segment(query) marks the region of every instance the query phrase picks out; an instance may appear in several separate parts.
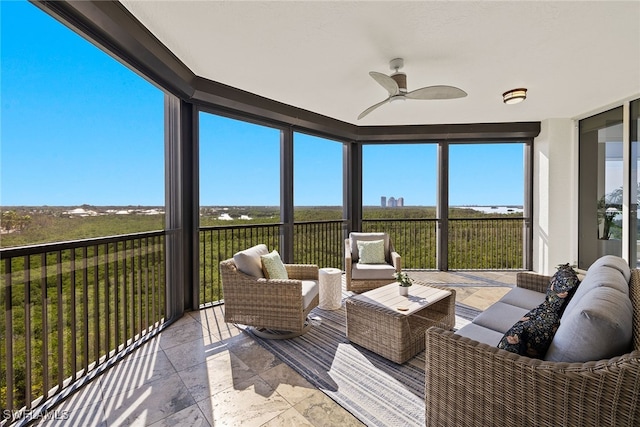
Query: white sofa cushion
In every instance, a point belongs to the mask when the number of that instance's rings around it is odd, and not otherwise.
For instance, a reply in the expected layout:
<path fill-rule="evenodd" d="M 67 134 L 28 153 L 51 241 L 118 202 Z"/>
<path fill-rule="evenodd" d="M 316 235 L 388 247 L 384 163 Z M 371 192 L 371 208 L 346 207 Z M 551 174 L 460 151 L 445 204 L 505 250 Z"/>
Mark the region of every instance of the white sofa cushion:
<path fill-rule="evenodd" d="M 270 252 L 265 244 L 260 244 L 236 253 L 233 257 L 236 268 L 240 271 L 246 274 L 254 277 L 263 278 L 265 277 L 263 272 L 261 259 L 261 255 L 266 255 Z"/>

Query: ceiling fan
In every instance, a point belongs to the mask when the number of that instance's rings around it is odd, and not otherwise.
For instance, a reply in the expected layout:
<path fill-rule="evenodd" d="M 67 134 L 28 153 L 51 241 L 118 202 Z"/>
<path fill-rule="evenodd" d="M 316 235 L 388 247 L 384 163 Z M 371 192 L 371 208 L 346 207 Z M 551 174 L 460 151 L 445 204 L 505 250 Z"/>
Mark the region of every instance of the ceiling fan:
<path fill-rule="evenodd" d="M 453 99 L 466 97 L 467 93 L 461 89 L 453 86 L 441 85 L 429 86 L 407 92 L 407 84 L 406 74 L 399 71 L 404 66 L 404 60 L 401 58 L 397 58 L 390 61 L 390 68 L 395 71 L 391 76 L 373 71 L 369 72 L 369 75 L 388 91 L 389 95 L 385 100 L 373 105 L 365 110 L 358 116 L 358 121 L 377 108 L 388 102 L 393 102 L 397 100 L 414 99 L 423 100 Z"/>

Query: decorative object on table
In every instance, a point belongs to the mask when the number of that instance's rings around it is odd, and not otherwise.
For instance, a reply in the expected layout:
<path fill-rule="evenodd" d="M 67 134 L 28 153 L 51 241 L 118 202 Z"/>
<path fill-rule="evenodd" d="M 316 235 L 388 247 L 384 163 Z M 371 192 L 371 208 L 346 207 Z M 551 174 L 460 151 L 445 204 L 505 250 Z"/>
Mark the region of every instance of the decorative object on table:
<path fill-rule="evenodd" d="M 394 273 L 394 277 L 399 285 L 399 291 L 400 295 L 404 296 L 408 296 L 409 287 L 413 285 L 413 280 L 409 277 L 407 273 L 401 272 Z"/>

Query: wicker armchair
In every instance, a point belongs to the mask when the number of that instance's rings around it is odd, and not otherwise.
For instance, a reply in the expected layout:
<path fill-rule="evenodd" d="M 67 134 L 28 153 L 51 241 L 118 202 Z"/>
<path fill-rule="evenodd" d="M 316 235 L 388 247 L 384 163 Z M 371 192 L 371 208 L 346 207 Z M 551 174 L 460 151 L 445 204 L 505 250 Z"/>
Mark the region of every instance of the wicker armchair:
<path fill-rule="evenodd" d="M 633 269 L 630 284 L 630 297 L 633 307 L 633 343 L 630 353 L 610 359 L 580 363 L 552 362 L 528 358 L 475 341 L 438 328 L 430 328 L 426 334 L 426 390 L 426 426 L 595 426 L 638 426 L 640 422 L 640 272 Z M 550 277 L 521 273 L 518 278 L 518 286 L 544 292 Z"/>
<path fill-rule="evenodd" d="M 318 266 L 314 265 L 292 264 L 284 264 L 290 279 L 270 279 L 254 277 L 238 270 L 233 258 L 220 262 L 220 271 L 223 289 L 225 321 L 231 323 L 237 323 L 254 327 L 254 333 L 265 338 L 288 338 L 302 334 L 310 328 L 310 324 L 306 319 L 311 310 L 319 304 L 319 296 L 317 287 L 318 273 Z M 310 281 L 315 281 L 316 285 L 313 291 L 306 292 Z M 309 300 L 305 305 L 305 298 Z"/>
<path fill-rule="evenodd" d="M 395 251 L 392 241 L 387 233 L 364 233 L 352 232 L 347 240 L 345 240 L 345 278 L 347 291 L 361 292 L 366 291 L 392 283 L 394 280 L 393 273 L 401 271 L 401 256 Z M 385 240 L 385 258 L 386 264 L 382 264 L 364 265 L 358 264 L 358 256 L 357 241 Z"/>

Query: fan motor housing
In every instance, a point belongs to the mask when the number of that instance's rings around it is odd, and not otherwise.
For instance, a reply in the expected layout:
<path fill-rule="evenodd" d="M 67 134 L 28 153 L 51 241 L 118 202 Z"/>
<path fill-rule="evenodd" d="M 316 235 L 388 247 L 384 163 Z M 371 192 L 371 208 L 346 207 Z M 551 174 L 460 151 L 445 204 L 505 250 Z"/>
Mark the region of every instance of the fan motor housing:
<path fill-rule="evenodd" d="M 406 74 L 401 72 L 396 72 L 398 73 L 395 73 L 390 76 L 397 84 L 401 92 L 406 92 L 407 90 L 407 81 Z"/>

